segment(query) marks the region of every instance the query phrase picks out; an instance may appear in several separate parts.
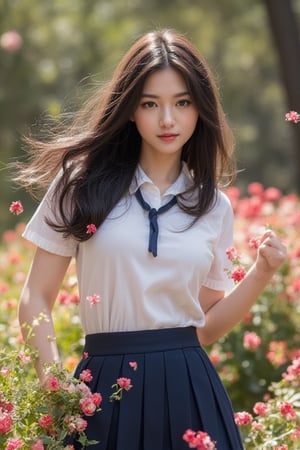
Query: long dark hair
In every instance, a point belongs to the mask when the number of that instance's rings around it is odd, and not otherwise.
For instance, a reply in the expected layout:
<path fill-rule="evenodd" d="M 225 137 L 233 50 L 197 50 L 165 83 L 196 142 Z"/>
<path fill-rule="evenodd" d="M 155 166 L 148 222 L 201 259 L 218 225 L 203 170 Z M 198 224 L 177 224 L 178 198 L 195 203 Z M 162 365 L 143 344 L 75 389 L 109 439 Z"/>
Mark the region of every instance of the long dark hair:
<path fill-rule="evenodd" d="M 195 47 L 182 35 L 169 29 L 147 33 L 135 42 L 119 63 L 110 82 L 82 108 L 64 135 L 45 142 L 28 139 L 31 157 L 29 164 L 25 165 L 18 163 L 19 175 L 14 179 L 29 190 L 34 186 L 47 187 L 55 175 L 61 170 L 54 192 L 54 198 L 57 203 L 57 222 L 50 225 L 66 235 L 72 235 L 80 241 L 88 240 L 87 225 L 92 223 L 99 227 L 120 199 L 127 193 L 138 163 L 140 155 L 141 138 L 134 123 L 130 119 L 138 104 L 146 78 L 155 71 L 169 67 L 176 69 L 183 76 L 193 100 L 199 111 L 199 116 L 194 133 L 182 150 L 182 156 L 193 176 L 194 184 L 193 189 L 197 194 L 196 204 L 188 206 L 184 199 L 187 192 L 179 196 L 178 203 L 181 209 L 197 219 L 212 207 L 216 189 L 224 178 L 234 175 L 234 166 L 232 157 L 233 147 L 233 137 L 225 119 L 214 80 L 204 60 Z"/>

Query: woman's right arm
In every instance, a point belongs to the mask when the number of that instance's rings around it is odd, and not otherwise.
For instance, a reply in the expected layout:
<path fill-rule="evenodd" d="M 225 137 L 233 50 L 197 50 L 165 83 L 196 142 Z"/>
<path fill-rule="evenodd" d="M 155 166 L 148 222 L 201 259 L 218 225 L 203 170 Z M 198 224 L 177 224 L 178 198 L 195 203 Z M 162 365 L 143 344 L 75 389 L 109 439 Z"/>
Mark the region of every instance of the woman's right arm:
<path fill-rule="evenodd" d="M 29 343 L 32 347 L 38 350 L 39 358 L 37 366 L 37 370 L 40 381 L 42 382 L 44 378 L 43 365 L 47 363 L 59 362 L 60 360 L 56 340 L 52 317 L 52 310 L 62 282 L 65 274 L 70 263 L 71 258 L 50 253 L 38 247 L 32 262 L 31 267 L 20 298 L 18 314 L 23 336 L 26 339 L 28 331 L 26 327 L 22 327 L 23 324 L 32 325 L 34 319 L 42 313 L 46 314 L 49 320 L 42 320 L 38 326 L 34 327 L 34 336 L 31 337 Z"/>

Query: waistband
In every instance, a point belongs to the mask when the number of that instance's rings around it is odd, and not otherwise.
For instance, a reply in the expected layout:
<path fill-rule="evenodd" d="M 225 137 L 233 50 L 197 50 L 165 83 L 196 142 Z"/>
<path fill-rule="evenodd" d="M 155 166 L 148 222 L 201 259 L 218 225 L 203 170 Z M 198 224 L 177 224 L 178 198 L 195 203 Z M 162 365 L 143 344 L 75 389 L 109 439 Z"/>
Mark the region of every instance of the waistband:
<path fill-rule="evenodd" d="M 178 328 L 169 328 L 154 330 L 99 333 L 86 335 L 84 350 L 89 356 L 112 355 L 122 354 L 156 352 L 182 348 L 199 346 L 200 345 L 198 340 L 195 327 L 180 327 Z"/>

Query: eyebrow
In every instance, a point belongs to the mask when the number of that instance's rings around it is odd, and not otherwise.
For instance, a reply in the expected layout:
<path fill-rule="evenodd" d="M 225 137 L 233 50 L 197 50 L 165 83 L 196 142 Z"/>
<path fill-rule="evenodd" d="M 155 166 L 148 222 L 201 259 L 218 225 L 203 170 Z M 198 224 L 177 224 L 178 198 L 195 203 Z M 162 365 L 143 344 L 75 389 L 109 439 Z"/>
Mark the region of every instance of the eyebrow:
<path fill-rule="evenodd" d="M 154 94 L 142 93 L 141 97 L 153 98 L 158 99 L 160 96 Z M 173 96 L 176 98 L 186 96 L 190 96 L 190 93 L 187 91 L 179 93 L 178 93 Z"/>

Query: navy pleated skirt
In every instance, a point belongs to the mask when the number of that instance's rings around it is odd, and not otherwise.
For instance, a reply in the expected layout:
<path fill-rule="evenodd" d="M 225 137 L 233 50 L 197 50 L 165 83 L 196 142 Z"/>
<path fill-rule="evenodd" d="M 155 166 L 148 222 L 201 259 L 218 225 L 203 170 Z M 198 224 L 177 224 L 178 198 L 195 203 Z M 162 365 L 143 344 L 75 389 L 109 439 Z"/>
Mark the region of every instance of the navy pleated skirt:
<path fill-rule="evenodd" d="M 218 450 L 241 450 L 243 447 L 237 426 L 235 425 L 231 403 L 221 381 L 207 355 L 199 344 L 194 327 L 155 330 L 93 334 L 87 335 L 84 351 L 89 355 L 82 359 L 76 370 L 75 376 L 79 377 L 82 370 L 90 368 L 93 378 L 89 385 L 93 392 L 100 392 L 103 398 L 101 410 L 93 416 L 87 417 L 88 425 L 86 433 L 90 440 L 97 440 L 101 443 L 88 447 L 92 450 L 188 450 L 188 444 L 181 438 L 187 429 L 206 431 L 215 442 Z M 114 391 L 112 386 L 119 377 L 131 378 L 132 389 L 122 392 L 122 399 L 110 401 L 110 397 Z M 130 362 L 137 363 L 137 371 L 131 367 Z M 80 445 L 74 443 L 75 450 L 80 449 Z"/>

